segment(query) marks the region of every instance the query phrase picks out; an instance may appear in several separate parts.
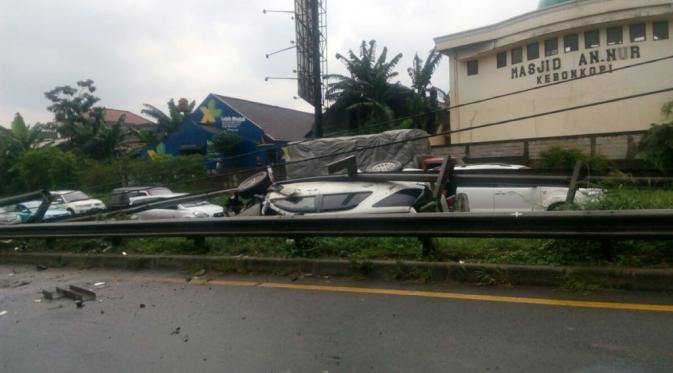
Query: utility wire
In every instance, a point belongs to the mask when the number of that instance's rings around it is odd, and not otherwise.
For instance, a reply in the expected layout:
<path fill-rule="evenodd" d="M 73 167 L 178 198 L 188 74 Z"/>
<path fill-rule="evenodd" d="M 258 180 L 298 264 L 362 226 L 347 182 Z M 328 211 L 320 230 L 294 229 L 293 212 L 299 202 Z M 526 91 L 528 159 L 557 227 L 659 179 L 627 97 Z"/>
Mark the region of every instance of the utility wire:
<path fill-rule="evenodd" d="M 673 55 L 667 56 L 620 67 L 590 75 L 570 79 L 520 90 L 460 104 L 441 109 L 394 119 L 389 121 L 376 123 L 365 128 L 371 129 L 383 126 L 388 126 L 397 122 L 412 119 L 471 105 L 485 102 L 523 93 L 580 80 L 663 61 L 673 59 Z M 569 108 L 555 110 L 550 112 L 540 113 L 522 117 L 485 124 L 453 130 L 444 131 L 412 139 L 400 140 L 401 142 L 418 140 L 441 136 L 504 124 L 517 121 L 579 109 L 655 94 L 667 92 L 672 89 L 665 89 L 634 95 L 626 96 L 598 102 L 576 106 Z M 251 172 L 257 170 L 261 171 L 267 168 L 263 166 L 239 170 L 214 176 L 207 176 L 193 179 L 189 181 L 199 181 L 214 177 L 223 177 Z M 350 151 L 338 153 L 292 162 L 285 162 L 286 165 L 349 153 L 368 149 L 364 147 Z M 231 160 L 265 152 L 266 150 L 253 151 L 219 159 L 223 161 Z M 167 175 L 183 168 L 181 167 L 156 174 L 156 176 Z M 293 146 L 316 140 L 314 139 L 306 139 L 286 145 Z M 118 185 L 118 182 L 94 185 L 96 187 Z M 372 147 L 377 147 L 397 144 L 399 141 L 387 144 L 380 144 Z M 191 166 L 185 165 L 184 170 Z"/>
<path fill-rule="evenodd" d="M 607 104 L 673 91 L 673 87 L 615 98 L 554 110 L 500 121 L 492 122 L 471 127 L 454 130 L 443 131 L 436 134 L 431 134 L 420 136 L 413 138 L 400 140 L 387 143 L 367 146 L 345 151 L 332 153 L 294 161 L 285 162 L 285 166 L 308 162 L 316 160 L 328 158 L 355 153 L 360 151 L 378 148 L 409 142 L 427 139 L 434 137 L 444 136 L 456 133 L 495 126 L 530 119 L 576 110 Z M 241 171 L 237 171 L 205 177 L 201 179 L 220 177 L 225 177 L 244 173 L 251 173 L 255 171 L 263 171 L 267 167 L 256 167 Z"/>
<path fill-rule="evenodd" d="M 388 121 L 376 123 L 363 127 L 368 130 L 383 128 L 387 127 L 394 123 L 426 116 L 467 106 L 490 101 L 510 96 L 516 95 L 541 89 L 599 76 L 659 62 L 673 59 L 673 55 L 663 57 L 654 59 L 623 66 L 600 72 L 592 75 L 578 76 L 578 77 L 520 90 L 506 93 L 464 103 L 440 109 L 393 119 Z M 226 161 L 261 153 L 265 152 L 265 150 L 256 150 L 222 158 L 218 159 Z M 307 139 L 288 144 L 287 147 L 299 145 L 308 142 L 316 140 L 314 139 Z M 344 135 L 352 133 L 352 131 L 342 131 Z M 340 135 L 338 131 L 334 135 Z"/>

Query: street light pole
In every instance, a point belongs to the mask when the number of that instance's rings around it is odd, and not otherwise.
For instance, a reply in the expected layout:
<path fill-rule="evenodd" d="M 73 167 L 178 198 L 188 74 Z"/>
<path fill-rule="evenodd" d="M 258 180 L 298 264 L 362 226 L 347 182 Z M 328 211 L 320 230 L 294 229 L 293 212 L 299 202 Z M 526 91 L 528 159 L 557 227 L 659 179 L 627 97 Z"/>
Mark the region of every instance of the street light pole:
<path fill-rule="evenodd" d="M 319 12 L 319 0 L 309 0 L 311 3 L 311 16 L 313 32 L 312 34 L 314 38 L 313 43 L 313 58 L 314 88 L 314 137 L 319 138 L 323 137 L 322 118 L 322 90 L 321 67 L 321 61 L 320 40 L 321 34 Z"/>

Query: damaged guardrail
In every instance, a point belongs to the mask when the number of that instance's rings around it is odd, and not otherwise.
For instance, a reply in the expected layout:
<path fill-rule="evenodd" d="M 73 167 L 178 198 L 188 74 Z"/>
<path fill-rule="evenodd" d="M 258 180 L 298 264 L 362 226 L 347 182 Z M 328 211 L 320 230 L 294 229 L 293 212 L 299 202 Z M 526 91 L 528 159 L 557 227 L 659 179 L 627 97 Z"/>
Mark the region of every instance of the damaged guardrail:
<path fill-rule="evenodd" d="M 5 226 L 0 227 L 0 239 L 37 238 L 157 237 L 258 236 L 300 237 L 305 236 L 364 236 L 459 237 L 581 238 L 618 239 L 673 239 L 673 209 L 661 210 L 582 211 L 495 213 L 433 213 L 366 215 L 240 217 L 166 221 L 129 221 L 54 223 Z"/>

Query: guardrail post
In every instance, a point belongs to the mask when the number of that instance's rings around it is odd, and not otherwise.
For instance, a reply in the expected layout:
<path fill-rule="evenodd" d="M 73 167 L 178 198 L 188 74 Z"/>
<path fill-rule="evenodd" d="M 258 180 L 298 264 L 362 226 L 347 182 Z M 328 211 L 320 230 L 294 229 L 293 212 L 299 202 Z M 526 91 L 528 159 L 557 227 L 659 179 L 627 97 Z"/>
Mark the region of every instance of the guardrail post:
<path fill-rule="evenodd" d="M 582 166 L 582 161 L 578 160 L 575 165 L 573 172 L 568 189 L 565 203 L 568 205 L 574 203 L 575 195 L 577 190 L 577 186 L 578 180 Z"/>
<path fill-rule="evenodd" d="M 418 238 L 422 245 L 422 258 L 427 259 L 432 259 L 437 257 L 437 247 L 435 241 L 430 237 L 420 237 Z"/>
<path fill-rule="evenodd" d="M 204 236 L 196 236 L 194 237 L 190 237 L 190 239 L 194 241 L 193 242 L 194 246 L 197 251 L 205 252 L 209 252 L 209 248 L 206 242 L 206 237 Z"/>
<path fill-rule="evenodd" d="M 614 239 L 606 238 L 607 239 L 602 239 L 600 242 L 600 248 L 603 255 L 608 261 L 613 262 L 617 259 L 615 243 Z"/>

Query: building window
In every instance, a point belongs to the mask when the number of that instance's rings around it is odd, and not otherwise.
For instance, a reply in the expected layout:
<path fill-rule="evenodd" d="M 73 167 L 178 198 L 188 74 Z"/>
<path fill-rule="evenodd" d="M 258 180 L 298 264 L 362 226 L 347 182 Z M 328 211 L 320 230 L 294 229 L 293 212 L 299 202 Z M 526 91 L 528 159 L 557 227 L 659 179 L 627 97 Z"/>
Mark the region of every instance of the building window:
<path fill-rule="evenodd" d="M 478 74 L 478 60 L 472 60 L 467 62 L 467 75 L 469 76 Z"/>
<path fill-rule="evenodd" d="M 539 58 L 539 42 L 534 42 L 536 43 L 531 43 L 527 45 L 527 59 L 529 60 L 533 60 Z"/>
<path fill-rule="evenodd" d="M 511 50 L 511 63 L 513 64 L 517 64 L 522 62 L 523 58 L 523 51 L 522 47 L 518 47 Z"/>
<path fill-rule="evenodd" d="M 652 26 L 653 28 L 653 40 L 662 40 L 669 39 L 669 26 L 668 21 L 661 21 L 659 22 L 653 22 Z"/>
<path fill-rule="evenodd" d="M 646 36 L 645 32 L 646 28 L 644 23 L 639 23 L 641 24 L 632 24 L 629 26 L 630 34 L 630 38 L 631 42 L 639 42 L 644 41 L 646 40 Z"/>
<path fill-rule="evenodd" d="M 557 37 L 552 39 L 548 39 L 544 41 L 545 51 L 545 56 L 550 56 L 557 55 L 558 53 L 558 41 Z"/>
<path fill-rule="evenodd" d="M 505 51 L 497 54 L 497 68 L 501 68 L 507 65 L 507 52 Z"/>
<path fill-rule="evenodd" d="M 573 52 L 578 50 L 578 34 L 572 34 L 564 36 L 564 49 L 565 53 Z"/>
<path fill-rule="evenodd" d="M 591 30 L 593 31 L 588 31 L 584 33 L 584 40 L 585 48 L 589 49 L 590 48 L 595 48 L 600 46 L 600 35 L 599 30 Z"/>
<path fill-rule="evenodd" d="M 622 26 L 617 26 L 615 27 L 611 27 L 607 28 L 607 45 L 611 45 L 622 44 L 623 42 L 623 30 Z"/>

